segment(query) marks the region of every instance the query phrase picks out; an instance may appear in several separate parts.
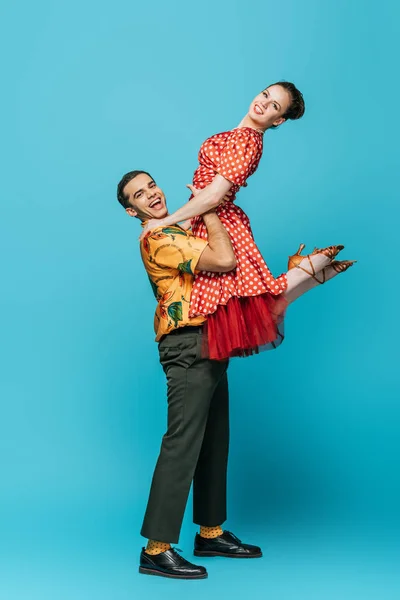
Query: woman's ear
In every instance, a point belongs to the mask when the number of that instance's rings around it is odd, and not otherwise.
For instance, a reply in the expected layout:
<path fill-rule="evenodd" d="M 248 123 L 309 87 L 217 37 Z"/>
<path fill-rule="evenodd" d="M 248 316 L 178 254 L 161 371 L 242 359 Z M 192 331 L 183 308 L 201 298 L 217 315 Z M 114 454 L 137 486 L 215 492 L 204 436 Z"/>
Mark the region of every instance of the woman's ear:
<path fill-rule="evenodd" d="M 286 119 L 282 117 L 278 118 L 275 122 L 274 120 L 273 126 L 276 127 L 280 126 L 282 124 L 286 121 Z"/>
<path fill-rule="evenodd" d="M 127 214 L 132 217 L 137 217 L 138 215 L 138 214 L 133 208 L 129 207 L 125 209 Z"/>

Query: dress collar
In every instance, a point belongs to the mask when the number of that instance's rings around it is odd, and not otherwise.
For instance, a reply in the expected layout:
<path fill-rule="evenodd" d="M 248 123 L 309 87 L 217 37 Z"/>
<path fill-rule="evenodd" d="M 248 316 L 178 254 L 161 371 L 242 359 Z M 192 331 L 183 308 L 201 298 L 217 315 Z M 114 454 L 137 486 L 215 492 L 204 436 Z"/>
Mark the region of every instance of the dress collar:
<path fill-rule="evenodd" d="M 258 129 L 252 128 L 254 127 L 245 126 L 242 126 L 234 128 L 234 130 L 245 129 L 249 129 L 257 133 L 262 136 L 264 135 L 265 131 L 262 131 Z"/>

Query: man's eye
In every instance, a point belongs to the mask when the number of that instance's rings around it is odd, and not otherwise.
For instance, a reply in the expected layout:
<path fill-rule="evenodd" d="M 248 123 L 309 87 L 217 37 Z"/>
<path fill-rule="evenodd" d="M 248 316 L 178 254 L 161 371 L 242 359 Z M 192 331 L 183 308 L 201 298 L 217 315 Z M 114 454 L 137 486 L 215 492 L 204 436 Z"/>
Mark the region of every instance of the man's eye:
<path fill-rule="evenodd" d="M 263 94 L 265 97 L 269 97 L 268 96 L 266 92 L 263 92 Z"/>
<path fill-rule="evenodd" d="M 274 106 L 275 110 L 278 110 L 278 108 L 276 104 L 272 105 Z"/>

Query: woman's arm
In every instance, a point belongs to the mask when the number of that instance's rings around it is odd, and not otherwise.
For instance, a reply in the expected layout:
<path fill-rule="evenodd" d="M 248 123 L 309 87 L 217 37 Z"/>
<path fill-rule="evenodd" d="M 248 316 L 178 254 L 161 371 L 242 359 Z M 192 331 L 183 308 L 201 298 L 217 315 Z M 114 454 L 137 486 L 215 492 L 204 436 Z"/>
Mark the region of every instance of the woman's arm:
<path fill-rule="evenodd" d="M 216 208 L 221 202 L 225 200 L 225 196 L 232 186 L 232 183 L 220 175 L 218 173 L 211 183 L 199 192 L 194 198 L 172 214 L 162 219 L 152 219 L 148 221 L 141 234 L 140 239 L 145 236 L 148 231 L 157 227 L 167 227 L 203 214 Z"/>
<path fill-rule="evenodd" d="M 189 220 L 186 220 L 180 224 L 180 227 L 185 230 L 189 230 L 191 227 L 191 219 L 187 219 Z"/>

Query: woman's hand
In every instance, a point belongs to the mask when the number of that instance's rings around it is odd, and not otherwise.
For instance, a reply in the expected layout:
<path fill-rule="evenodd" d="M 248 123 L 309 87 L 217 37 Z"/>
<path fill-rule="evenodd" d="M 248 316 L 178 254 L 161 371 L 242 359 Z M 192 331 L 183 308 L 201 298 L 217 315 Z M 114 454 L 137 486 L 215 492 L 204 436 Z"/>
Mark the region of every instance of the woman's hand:
<path fill-rule="evenodd" d="M 146 224 L 143 229 L 139 238 L 141 240 L 152 230 L 157 228 L 165 226 L 164 219 L 150 219 Z M 198 195 L 200 191 L 193 186 L 189 184 L 185 187 L 188 187 L 194 196 Z M 190 220 L 187 220 L 186 225 L 187 229 L 190 225 Z"/>
<path fill-rule="evenodd" d="M 139 238 L 139 240 L 142 240 L 150 231 L 155 229 L 159 227 L 163 227 L 165 225 L 164 220 L 165 219 L 150 219 L 143 228 L 143 229 Z"/>
<path fill-rule="evenodd" d="M 168 216 L 163 219 L 150 219 L 146 224 L 143 229 L 139 238 L 140 241 L 152 230 L 159 227 L 164 227 L 169 226 L 171 222 L 166 223 L 165 221 L 170 217 Z M 197 189 L 192 184 L 187 184 L 187 189 L 188 187 L 191 192 L 194 198 L 195 197 L 200 194 L 202 190 Z M 229 197 L 230 196 L 226 195 L 219 201 L 218 205 L 224 204 L 227 201 L 229 201 Z M 211 212 L 216 211 L 213 208 Z"/>

